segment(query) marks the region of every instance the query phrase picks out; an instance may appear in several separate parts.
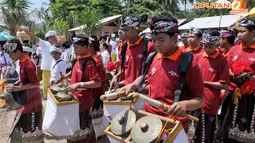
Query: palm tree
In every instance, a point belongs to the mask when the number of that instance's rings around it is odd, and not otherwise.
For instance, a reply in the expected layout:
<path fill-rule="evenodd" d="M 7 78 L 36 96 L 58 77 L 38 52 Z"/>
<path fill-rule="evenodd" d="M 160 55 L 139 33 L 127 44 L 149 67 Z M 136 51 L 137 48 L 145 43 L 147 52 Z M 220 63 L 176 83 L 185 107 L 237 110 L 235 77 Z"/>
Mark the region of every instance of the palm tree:
<path fill-rule="evenodd" d="M 181 0 L 182 5 L 184 2 L 185 9 L 185 13 L 187 10 L 187 4 L 188 2 L 193 4 L 194 0 Z"/>
<path fill-rule="evenodd" d="M 255 1 L 253 0 L 246 0 L 248 10 L 249 9 L 250 11 L 254 6 L 255 8 Z"/>
<path fill-rule="evenodd" d="M 172 14 L 176 16 L 177 15 L 182 11 L 179 9 L 179 5 L 182 4 L 184 4 L 185 8 L 185 13 L 187 10 L 187 4 L 188 2 L 192 3 L 195 1 L 193 0 L 156 0 L 161 6 L 164 10 L 171 11 Z"/>
<path fill-rule="evenodd" d="M 0 27 L 4 29 L 9 30 L 11 35 L 15 35 L 17 30 L 18 30 L 19 26 L 21 26 L 21 24 L 23 24 L 27 25 L 31 24 L 29 18 L 28 19 L 30 13 L 27 12 L 30 6 L 30 2 L 27 1 L 29 0 L 4 0 L 1 4 L 0 8 L 1 8 L 3 16 L 4 25 L 0 25 Z"/>

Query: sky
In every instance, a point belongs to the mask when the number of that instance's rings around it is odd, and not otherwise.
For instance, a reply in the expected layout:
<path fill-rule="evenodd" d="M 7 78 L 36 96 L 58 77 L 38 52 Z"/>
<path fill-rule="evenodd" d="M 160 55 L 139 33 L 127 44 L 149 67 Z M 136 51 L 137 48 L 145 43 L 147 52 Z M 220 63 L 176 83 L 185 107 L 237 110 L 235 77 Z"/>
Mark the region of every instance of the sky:
<path fill-rule="evenodd" d="M 32 2 L 31 8 L 33 9 L 37 8 L 41 8 L 42 5 L 45 1 L 45 3 L 49 3 L 49 0 L 30 0 L 31 4 Z"/>
<path fill-rule="evenodd" d="M 41 8 L 42 5 L 45 1 L 45 3 L 49 3 L 49 0 L 29 0 L 31 3 L 32 4 L 30 10 L 32 10 L 36 8 Z M 190 3 L 187 4 L 187 9 L 191 9 L 192 8 L 192 4 Z M 184 5 L 180 5 L 180 8 L 183 9 L 184 9 Z M 3 0 L 0 0 L 1 3 Z"/>
<path fill-rule="evenodd" d="M 36 8 L 41 8 L 41 7 L 44 2 L 49 3 L 49 0 L 28 0 L 31 2 L 31 6 L 30 10 L 32 10 Z M 0 0 L 1 3 L 3 0 Z"/>
<path fill-rule="evenodd" d="M 28 0 L 32 3 L 31 4 L 29 11 L 31 11 L 35 9 L 36 8 L 42 8 L 40 7 L 44 4 L 42 3 L 49 3 L 49 0 Z M 192 4 L 190 3 L 187 4 L 187 9 L 191 9 L 192 8 Z M 180 7 L 183 11 L 184 9 L 184 5 L 181 4 Z M 35 19 L 36 23 L 40 23 L 41 22 L 36 20 Z M 0 0 L 1 3 L 3 0 Z"/>

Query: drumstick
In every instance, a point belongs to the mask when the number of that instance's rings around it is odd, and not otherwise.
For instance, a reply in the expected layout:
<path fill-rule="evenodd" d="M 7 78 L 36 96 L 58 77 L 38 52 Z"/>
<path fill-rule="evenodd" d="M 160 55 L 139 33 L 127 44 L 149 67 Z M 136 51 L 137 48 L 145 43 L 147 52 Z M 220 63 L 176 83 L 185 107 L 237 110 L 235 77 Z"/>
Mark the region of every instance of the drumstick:
<path fill-rule="evenodd" d="M 6 81 L 8 79 L 10 72 L 12 69 L 12 67 L 8 66 L 7 67 L 7 68 L 4 78 Z"/>
<path fill-rule="evenodd" d="M 134 98 L 138 98 L 142 100 L 155 107 L 162 109 L 167 112 L 170 108 L 170 106 L 162 103 L 161 102 L 148 97 L 142 94 L 136 93 L 138 94 L 134 94 L 133 96 Z M 199 120 L 199 119 L 195 117 L 188 114 L 186 114 L 185 117 L 190 120 L 192 120 L 198 122 Z"/>
<path fill-rule="evenodd" d="M 75 90 L 88 90 L 85 88 L 78 88 Z"/>
<path fill-rule="evenodd" d="M 115 92 L 108 94 L 107 94 L 100 96 L 100 99 L 103 101 L 107 99 L 107 100 L 111 100 L 119 97 L 126 96 L 126 92 L 124 91 L 120 91 L 122 92 Z"/>
<path fill-rule="evenodd" d="M 63 85 L 63 78 L 62 80 L 63 75 L 61 71 L 59 77 L 59 78 L 61 81 L 61 85 Z"/>

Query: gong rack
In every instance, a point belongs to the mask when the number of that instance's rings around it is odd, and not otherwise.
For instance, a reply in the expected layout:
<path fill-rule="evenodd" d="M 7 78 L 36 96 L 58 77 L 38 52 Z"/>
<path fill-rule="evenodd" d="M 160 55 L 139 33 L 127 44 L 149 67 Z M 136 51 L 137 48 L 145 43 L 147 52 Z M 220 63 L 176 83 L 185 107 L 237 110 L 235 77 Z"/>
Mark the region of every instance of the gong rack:
<path fill-rule="evenodd" d="M 163 142 L 168 143 L 172 143 L 175 139 L 179 133 L 183 128 L 183 127 L 180 121 L 171 119 L 172 118 L 168 118 L 153 114 L 146 112 L 142 110 L 136 110 L 131 108 L 127 108 L 126 110 L 130 110 L 134 112 L 136 116 L 136 122 L 140 119 L 146 116 L 153 116 L 161 120 L 163 126 L 162 126 L 163 128 L 166 123 L 166 125 L 165 129 L 170 130 L 169 134 L 167 134 L 166 140 Z M 131 131 L 126 135 L 122 136 L 116 135 L 112 133 L 111 128 L 112 125 L 110 125 L 106 128 L 105 132 L 107 136 L 117 141 L 117 142 L 124 143 L 132 143 Z M 158 134 L 157 139 L 159 135 L 160 137 L 160 139 L 158 142 L 154 142 L 157 143 L 161 141 L 161 137 L 162 135 L 160 130 L 160 134 Z"/>
<path fill-rule="evenodd" d="M 109 119 L 110 119 L 116 115 L 118 113 L 122 111 L 128 107 L 130 107 L 130 106 L 136 109 L 142 109 L 141 105 L 137 104 L 136 104 L 138 100 L 134 100 L 126 98 L 123 98 L 125 95 L 126 97 L 125 92 L 118 92 L 118 88 L 116 91 L 110 92 L 112 91 L 107 91 L 105 94 L 100 97 L 104 104 L 105 110 L 105 116 L 109 117 Z"/>
<path fill-rule="evenodd" d="M 73 100 L 69 101 L 63 101 L 61 102 L 57 99 L 56 98 L 54 95 L 56 94 L 53 94 L 51 89 L 49 87 L 48 92 L 48 94 L 52 99 L 54 103 L 58 106 L 71 105 L 69 104 L 79 103 L 78 97 L 77 99 L 76 97 L 72 95 L 74 98 Z M 70 92 L 69 94 L 71 94 Z"/>
<path fill-rule="evenodd" d="M 107 91 L 105 94 L 100 97 L 100 98 L 104 103 L 106 105 L 133 105 L 138 102 L 137 101 L 137 100 L 134 101 L 132 97 L 133 96 L 127 97 L 127 96 L 125 92 L 119 92 L 117 88 L 117 90 L 112 92 L 111 91 Z M 132 92 L 130 95 L 133 94 Z"/>

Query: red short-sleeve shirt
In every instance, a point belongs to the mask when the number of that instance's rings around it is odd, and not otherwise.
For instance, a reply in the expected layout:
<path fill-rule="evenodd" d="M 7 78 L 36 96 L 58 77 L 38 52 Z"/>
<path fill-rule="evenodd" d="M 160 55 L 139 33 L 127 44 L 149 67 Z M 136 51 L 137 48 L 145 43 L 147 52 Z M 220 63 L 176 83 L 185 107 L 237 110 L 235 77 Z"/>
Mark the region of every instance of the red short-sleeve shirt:
<path fill-rule="evenodd" d="M 254 44 L 249 47 L 244 47 L 242 43 L 239 44 L 231 48 L 229 52 L 227 57 L 230 67 L 231 68 L 232 68 L 231 65 L 235 62 L 239 60 L 245 59 L 243 60 L 249 61 L 249 64 L 253 71 L 255 71 L 255 44 Z"/>
<path fill-rule="evenodd" d="M 189 46 L 186 46 L 184 45 L 179 48 L 184 52 L 186 51 Z"/>
<path fill-rule="evenodd" d="M 97 55 L 92 58 L 95 60 L 97 68 L 100 78 L 100 79 L 102 83 L 101 87 L 93 89 L 92 91 L 93 95 L 94 96 L 98 97 L 104 94 L 105 90 L 105 82 L 107 78 L 106 74 L 106 70 L 103 65 L 101 57 L 98 55 Z"/>
<path fill-rule="evenodd" d="M 192 52 L 193 53 L 194 61 L 198 62 L 202 56 L 203 51 L 204 52 L 203 48 L 199 45 L 194 49 L 193 49 L 190 47 L 189 46 L 186 50 L 186 52 Z"/>
<path fill-rule="evenodd" d="M 29 84 L 36 85 L 40 86 L 40 83 L 37 77 L 36 72 L 36 68 L 34 64 L 29 58 L 28 56 L 23 56 L 23 57 L 20 61 L 20 84 L 23 85 Z M 19 111 L 23 113 L 27 113 L 38 112 L 42 110 L 42 106 L 41 99 L 40 91 L 39 87 L 38 87 L 31 89 L 27 90 L 27 102 Z"/>
<path fill-rule="evenodd" d="M 229 72 L 229 67 L 228 63 L 226 59 L 223 55 L 222 56 L 218 50 L 215 54 L 209 56 L 205 53 L 203 53 L 203 57 L 200 59 L 199 63 L 204 81 L 211 82 L 224 82 L 228 83 L 230 81 Z M 220 102 L 220 91 L 222 90 L 205 87 L 204 90 L 205 95 L 204 96 L 204 107 L 202 108 L 203 112 L 207 113 L 208 114 L 217 114 Z"/>
<path fill-rule="evenodd" d="M 219 48 L 220 53 L 226 58 L 227 58 L 229 50 L 227 51 L 226 52 L 225 48 Z"/>
<path fill-rule="evenodd" d="M 82 59 L 87 58 L 90 56 L 89 54 L 89 56 L 79 57 L 73 68 L 72 73 L 70 85 L 71 83 L 71 85 L 82 81 L 82 82 L 95 81 L 100 81 L 100 77 L 98 72 L 96 64 L 92 60 L 88 60 L 85 66 L 84 71 L 81 71 L 81 67 Z M 72 93 L 77 97 L 78 97 L 80 106 L 79 108 L 80 112 L 82 112 L 86 111 L 92 107 L 93 101 L 92 93 L 92 89 L 86 89 L 88 90 L 76 91 Z"/>
<path fill-rule="evenodd" d="M 148 71 L 148 81 L 150 85 L 149 92 L 149 97 L 156 100 L 169 105 L 172 105 L 174 101 L 174 93 L 177 89 L 180 75 L 178 71 L 178 68 L 181 63 L 181 60 L 183 56 L 183 53 L 180 48 L 176 51 L 176 52 L 168 57 L 164 58 L 160 54 L 156 55 Z M 189 70 L 185 78 L 185 82 L 187 85 L 189 89 L 188 93 L 190 94 L 188 96 L 184 90 L 184 94 L 185 93 L 183 98 L 186 99 L 197 97 L 203 97 L 204 95 L 204 86 L 202 76 L 200 69 L 200 67 L 193 61 Z M 145 103 L 144 105 L 145 111 L 155 114 L 163 116 L 167 116 L 163 110 L 154 107 L 149 105 L 150 104 Z M 176 118 L 181 121 L 185 127 L 187 124 L 187 120 L 183 118 Z"/>
<path fill-rule="evenodd" d="M 125 85 L 127 85 L 131 83 L 137 78 L 141 75 L 141 72 L 143 60 L 143 54 L 142 43 L 143 38 L 141 37 L 140 37 L 137 42 L 133 45 L 131 45 L 128 41 L 128 44 L 125 57 L 124 66 Z M 155 49 L 152 43 L 150 42 L 148 42 L 148 50 L 147 55 L 151 54 L 150 53 L 155 51 Z M 121 57 L 120 55 L 120 59 L 122 59 Z M 121 62 L 123 62 L 122 60 Z"/>

